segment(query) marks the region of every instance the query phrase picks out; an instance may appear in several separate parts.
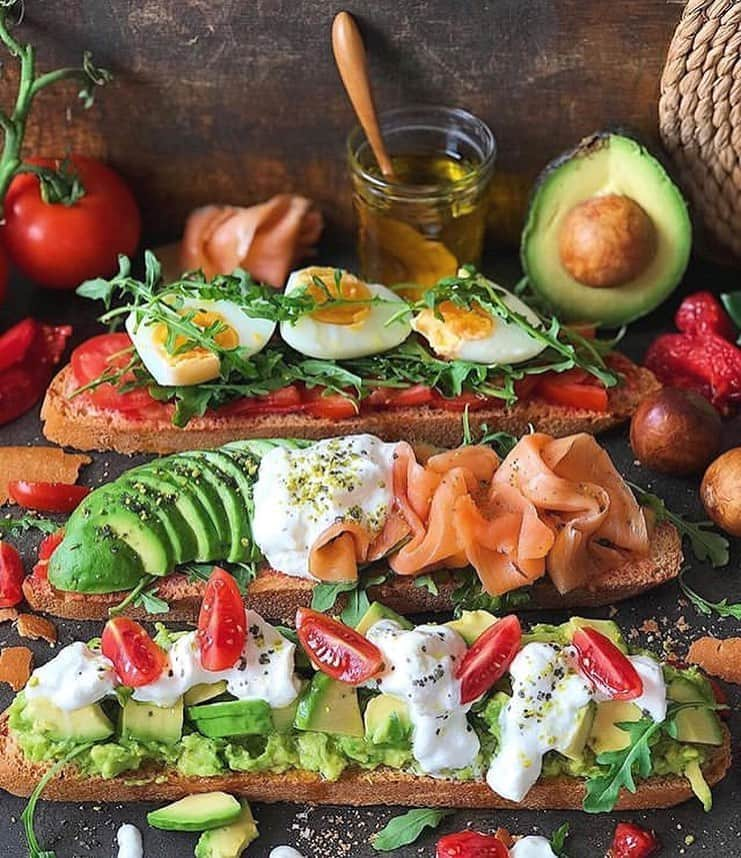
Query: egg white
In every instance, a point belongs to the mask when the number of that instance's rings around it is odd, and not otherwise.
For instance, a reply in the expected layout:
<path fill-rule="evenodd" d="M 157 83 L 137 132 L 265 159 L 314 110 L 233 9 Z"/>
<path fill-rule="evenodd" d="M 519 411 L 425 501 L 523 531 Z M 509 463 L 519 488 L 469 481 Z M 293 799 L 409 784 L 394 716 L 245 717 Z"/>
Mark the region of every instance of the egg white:
<path fill-rule="evenodd" d="M 173 356 L 166 351 L 163 343 L 157 341 L 156 326 L 142 323 L 137 326 L 136 319 L 133 313 L 126 319 L 126 328 L 140 358 L 157 383 L 163 386 L 195 385 L 217 378 L 220 373 L 220 358 L 212 352 L 192 351 Z M 185 298 L 182 302 L 182 311 L 199 310 L 216 314 L 236 332 L 240 346 L 246 357 L 255 354 L 263 349 L 275 331 L 276 322 L 249 317 L 233 302 L 225 299 L 209 300 L 194 298 Z"/>
<path fill-rule="evenodd" d="M 371 304 L 369 314 L 360 322 L 350 325 L 341 325 L 318 320 L 309 315 L 302 316 L 296 323 L 282 322 L 280 326 L 281 337 L 291 347 L 305 356 L 321 359 L 340 360 L 367 356 L 387 351 L 402 343 L 410 335 L 411 327 L 407 320 L 397 320 L 387 325 L 388 321 L 406 304 L 401 298 L 381 284 L 365 283 L 372 296 L 382 298 L 390 303 Z M 304 269 L 291 273 L 286 288 L 286 294 L 306 285 L 312 269 Z"/>
<path fill-rule="evenodd" d="M 435 318 L 432 310 L 424 310 L 412 319 L 412 327 L 425 338 L 434 352 L 442 357 L 484 364 L 513 364 L 532 359 L 544 350 L 545 345 L 531 336 L 514 322 L 509 322 L 496 316 L 492 316 L 493 327 L 488 335 L 475 339 L 468 339 L 454 334 L 442 319 Z M 504 303 L 512 310 L 522 316 L 535 327 L 540 327 L 541 323 L 538 317 L 520 298 L 505 290 L 499 290 Z"/>

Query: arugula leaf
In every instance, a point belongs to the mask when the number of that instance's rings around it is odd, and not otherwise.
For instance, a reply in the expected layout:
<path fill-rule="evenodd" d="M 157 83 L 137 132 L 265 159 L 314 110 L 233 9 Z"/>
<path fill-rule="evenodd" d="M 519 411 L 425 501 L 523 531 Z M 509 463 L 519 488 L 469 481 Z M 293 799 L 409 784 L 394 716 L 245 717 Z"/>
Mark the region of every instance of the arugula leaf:
<path fill-rule="evenodd" d="M 439 589 L 433 575 L 431 573 L 413 578 L 414 587 L 426 589 L 432 596 L 439 596 Z"/>
<path fill-rule="evenodd" d="M 729 617 L 741 619 L 741 603 L 729 603 L 726 597 L 718 602 L 710 602 L 701 596 L 687 585 L 684 579 L 684 575 L 686 570 L 682 570 L 679 577 L 679 585 L 683 592 L 699 612 L 706 616 L 710 616 L 714 613 L 721 617 Z"/>
<path fill-rule="evenodd" d="M 30 858 L 55 858 L 56 854 L 53 850 L 43 850 L 39 843 L 34 828 L 34 818 L 36 806 L 44 790 L 48 784 L 59 772 L 63 767 L 85 751 L 92 747 L 93 743 L 88 743 L 73 748 L 50 768 L 45 773 L 33 791 L 24 810 L 21 815 Z"/>
<path fill-rule="evenodd" d="M 230 562 L 223 561 L 218 564 L 235 578 L 241 594 L 246 595 L 249 584 L 257 576 L 258 566 L 257 562 Z M 194 562 L 186 565 L 182 569 L 188 576 L 188 581 L 208 581 L 214 568 L 215 563 L 198 563 Z"/>
<path fill-rule="evenodd" d="M 737 327 L 741 329 L 741 291 L 734 291 L 736 292 L 722 294 L 720 297 L 723 305 Z M 740 332 L 737 342 L 741 345 L 741 334 Z"/>
<path fill-rule="evenodd" d="M 357 581 L 341 581 L 337 582 L 321 582 L 315 585 L 312 592 L 311 608 L 317 612 L 326 613 L 332 609 L 341 593 L 349 592 L 357 589 Z"/>
<path fill-rule="evenodd" d="M 313 587 L 311 605 L 312 609 L 324 613 L 330 612 L 335 605 L 339 596 L 343 593 L 347 594 L 345 605 L 339 615 L 344 624 L 355 628 L 370 606 L 370 602 L 367 593 L 368 588 L 378 585 L 386 579 L 386 575 L 380 575 L 374 577 L 342 582 L 320 582 Z"/>
<path fill-rule="evenodd" d="M 149 590 L 143 590 L 140 595 L 137 601 L 149 614 L 159 614 L 168 613 L 170 609 L 169 603 L 155 594 L 156 587 Z"/>
<path fill-rule="evenodd" d="M 568 858 L 565 848 L 566 841 L 568 837 L 570 828 L 569 823 L 565 823 L 553 832 L 550 838 L 550 842 L 552 850 L 558 858 Z"/>
<path fill-rule="evenodd" d="M 485 592 L 477 576 L 469 570 L 463 572 L 461 585 L 453 592 L 452 597 L 454 616 L 459 619 L 463 611 L 484 610 L 494 614 L 507 613 L 529 603 L 531 596 L 528 588 L 523 588 L 509 592 L 501 596 L 493 596 Z"/>
<path fill-rule="evenodd" d="M 406 813 L 393 818 L 385 826 L 370 839 L 374 849 L 378 851 L 389 852 L 409 844 L 414 843 L 426 828 L 436 828 L 444 818 L 452 814 L 451 810 L 429 809 L 412 809 Z"/>
<path fill-rule="evenodd" d="M 46 534 L 54 533 L 62 527 L 60 523 L 47 518 L 41 517 L 31 513 L 27 513 L 15 518 L 9 517 L 0 519 L 0 535 L 5 536 L 15 536 L 32 529 L 36 529 Z"/>
<path fill-rule="evenodd" d="M 479 428 L 480 437 L 475 440 L 470 424 L 469 408 L 466 404 L 462 418 L 462 446 L 477 444 L 491 446 L 501 458 L 505 458 L 519 441 L 518 437 L 503 431 L 490 431 L 487 423 L 482 423 Z"/>
<path fill-rule="evenodd" d="M 355 628 L 368 609 L 370 604 L 365 587 L 358 586 L 348 592 L 346 604 L 340 615 L 341 621 L 350 627 Z"/>
<path fill-rule="evenodd" d="M 713 529 L 713 522 L 709 521 L 689 522 L 680 515 L 669 510 L 662 499 L 633 483 L 627 482 L 633 490 L 639 503 L 650 508 L 654 513 L 658 521 L 669 521 L 674 525 L 683 537 L 689 538 L 694 555 L 700 561 L 708 561 L 715 567 L 726 566 L 729 562 L 729 540 Z"/>

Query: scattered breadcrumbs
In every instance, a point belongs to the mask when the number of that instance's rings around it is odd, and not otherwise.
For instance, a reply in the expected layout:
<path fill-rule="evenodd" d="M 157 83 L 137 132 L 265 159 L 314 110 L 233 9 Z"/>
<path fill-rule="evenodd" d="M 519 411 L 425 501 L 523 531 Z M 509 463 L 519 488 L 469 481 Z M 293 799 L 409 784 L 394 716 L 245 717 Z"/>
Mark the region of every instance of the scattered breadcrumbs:
<path fill-rule="evenodd" d="M 18 619 L 18 611 L 14 608 L 2 608 L 0 611 L 0 624 L 7 622 L 13 622 Z"/>
<path fill-rule="evenodd" d="M 9 647 L 0 651 L 0 683 L 8 683 L 15 692 L 20 691 L 26 684 L 30 677 L 33 658 L 31 650 L 23 646 Z"/>
<path fill-rule="evenodd" d="M 659 630 L 659 625 L 655 619 L 646 619 L 639 628 L 642 633 L 647 634 L 656 634 Z"/>
<path fill-rule="evenodd" d="M 20 636 L 25 638 L 36 639 L 42 639 L 51 644 L 57 643 L 57 630 L 53 623 L 49 620 L 34 614 L 26 613 L 18 615 L 17 622 L 17 629 Z"/>

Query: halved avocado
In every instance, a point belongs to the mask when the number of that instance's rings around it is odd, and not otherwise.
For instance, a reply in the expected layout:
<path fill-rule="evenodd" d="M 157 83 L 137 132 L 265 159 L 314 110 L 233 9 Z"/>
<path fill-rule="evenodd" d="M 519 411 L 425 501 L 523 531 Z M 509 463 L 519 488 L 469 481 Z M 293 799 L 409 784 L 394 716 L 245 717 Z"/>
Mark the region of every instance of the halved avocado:
<path fill-rule="evenodd" d="M 681 280 L 690 256 L 692 233 L 687 203 L 659 161 L 634 139 L 618 133 L 600 132 L 583 139 L 576 148 L 558 157 L 545 168 L 533 192 L 521 243 L 521 262 L 533 290 L 545 299 L 563 320 L 585 321 L 610 326 L 622 325 L 647 314 L 667 298 Z"/>

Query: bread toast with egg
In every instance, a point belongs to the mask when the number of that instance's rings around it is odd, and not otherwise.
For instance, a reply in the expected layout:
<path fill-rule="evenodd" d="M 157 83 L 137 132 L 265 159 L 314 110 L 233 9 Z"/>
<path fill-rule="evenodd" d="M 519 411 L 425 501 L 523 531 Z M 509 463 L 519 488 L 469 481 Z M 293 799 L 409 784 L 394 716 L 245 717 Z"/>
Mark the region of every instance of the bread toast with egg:
<path fill-rule="evenodd" d="M 404 439 L 413 444 L 426 443 L 441 447 L 454 447 L 462 442 L 461 412 L 426 406 L 395 408 L 361 413 L 357 417 L 334 420 L 298 413 L 270 414 L 255 416 L 217 416 L 210 414 L 193 418 L 184 429 L 175 427 L 167 417 L 130 416 L 125 413 L 95 408 L 85 398 L 74 399 L 69 397 L 76 385 L 68 365 L 58 373 L 48 389 L 41 411 L 45 438 L 58 444 L 81 450 L 113 451 L 126 454 L 139 453 L 164 454 L 192 449 L 217 447 L 231 441 L 250 438 L 295 437 L 314 439 L 367 432 L 387 441 Z M 613 355 L 612 366 L 621 373 L 621 384 L 608 390 L 608 411 L 602 412 L 551 404 L 536 398 L 519 402 L 508 408 L 488 406 L 470 411 L 469 424 L 475 438 L 483 424 L 490 431 L 505 431 L 519 436 L 532 428 L 559 437 L 579 432 L 597 434 L 627 421 L 643 399 L 662 387 L 654 375 L 622 355 Z"/>

